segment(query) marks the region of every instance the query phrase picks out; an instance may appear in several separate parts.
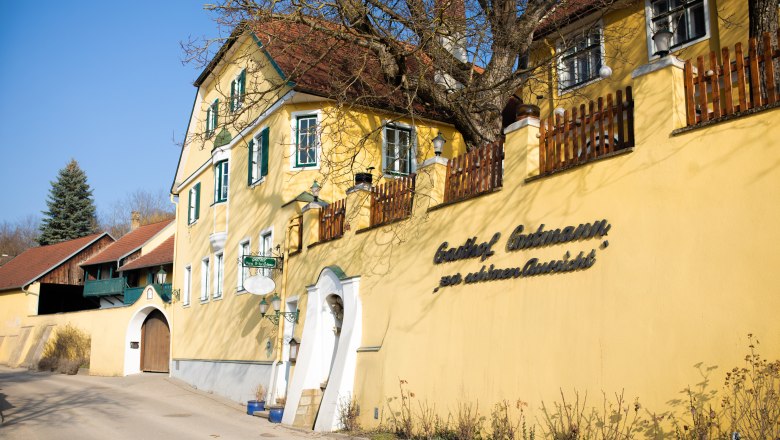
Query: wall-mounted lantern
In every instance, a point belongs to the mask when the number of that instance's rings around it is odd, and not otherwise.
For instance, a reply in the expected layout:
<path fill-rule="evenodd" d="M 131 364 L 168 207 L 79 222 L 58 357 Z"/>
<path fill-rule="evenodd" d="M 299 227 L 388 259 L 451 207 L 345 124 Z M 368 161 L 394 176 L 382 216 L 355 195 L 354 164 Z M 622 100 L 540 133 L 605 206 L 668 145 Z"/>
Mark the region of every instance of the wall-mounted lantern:
<path fill-rule="evenodd" d="M 300 344 L 295 338 L 291 338 L 289 342 L 289 361 L 293 363 L 297 361 L 297 358 Z"/>
<path fill-rule="evenodd" d="M 310 189 L 312 195 L 314 199 L 314 203 L 319 201 L 319 195 L 321 187 L 318 182 L 315 179 Z"/>
<path fill-rule="evenodd" d="M 659 57 L 663 57 L 667 56 L 670 52 L 671 41 L 674 34 L 670 30 L 666 29 L 660 29 L 651 36 L 656 48 L 656 51 L 654 55 L 658 55 Z"/>
<path fill-rule="evenodd" d="M 164 271 L 163 266 L 160 266 L 160 267 L 159 271 L 158 271 L 155 276 L 157 285 L 158 284 L 164 284 L 166 280 L 166 275 L 168 274 Z"/>
<path fill-rule="evenodd" d="M 434 147 L 434 151 L 436 156 L 441 156 L 444 144 L 446 143 L 446 139 L 443 136 L 441 132 L 438 133 L 438 134 L 432 141 Z"/>
<path fill-rule="evenodd" d="M 276 293 L 271 299 L 271 304 L 274 310 L 274 314 L 267 314 L 269 304 L 264 297 L 259 304 L 261 314 L 261 318 L 268 318 L 274 325 L 278 325 L 281 316 L 283 317 L 288 321 L 292 323 L 298 323 L 299 311 L 297 310 L 293 312 L 280 312 L 281 302 L 281 298 Z"/>

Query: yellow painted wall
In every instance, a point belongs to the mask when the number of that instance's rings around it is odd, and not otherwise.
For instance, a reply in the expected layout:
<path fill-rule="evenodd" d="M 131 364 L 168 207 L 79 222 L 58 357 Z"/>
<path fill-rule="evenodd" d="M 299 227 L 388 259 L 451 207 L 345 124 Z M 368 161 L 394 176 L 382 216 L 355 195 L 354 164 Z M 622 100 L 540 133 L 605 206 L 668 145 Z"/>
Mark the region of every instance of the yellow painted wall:
<path fill-rule="evenodd" d="M 559 93 L 556 73 L 542 69 L 536 73 L 538 79 L 532 79 L 523 90 L 525 101 L 540 106 L 542 116 L 548 116 L 555 107 L 569 108 L 607 95 L 632 84 L 631 73 L 637 68 L 651 61 L 648 57 L 645 6 L 645 1 L 636 1 L 625 7 L 606 13 L 601 19 L 604 35 L 604 62 L 614 70 L 612 76 L 604 79 L 597 79 L 585 85 Z M 672 55 L 684 60 L 704 56 L 709 67 L 709 52 L 716 51 L 719 61 L 721 47 L 729 47 L 733 60 L 734 45 L 740 41 L 747 50 L 748 34 L 748 0 L 708 0 L 710 33 L 708 38 L 702 40 L 675 50 Z M 531 57 L 532 62 L 553 56 L 561 35 L 573 34 L 577 29 L 592 23 L 600 17 L 595 15 L 590 18 L 565 28 L 538 41 Z M 536 95 L 543 95 L 544 99 L 537 101 Z"/>
<path fill-rule="evenodd" d="M 4 341 L 0 348 L 0 364 L 8 364 L 10 355 L 18 352 L 19 356 L 11 360 L 13 368 L 26 359 L 30 350 L 34 350 L 38 337 L 46 326 L 54 326 L 53 336 L 57 329 L 69 324 L 79 328 L 91 336 L 91 350 L 90 375 L 113 376 L 123 375 L 124 367 L 125 339 L 130 319 L 142 308 L 148 305 L 153 305 L 163 310 L 170 316 L 169 305 L 162 302 L 156 294 L 151 301 L 142 296 L 134 305 L 122 307 L 36 316 L 35 311 L 31 313 L 21 312 L 22 303 L 30 302 L 29 298 L 38 298 L 33 295 L 25 297 L 20 291 L 13 295 L 0 296 L 0 310 L 4 315 L 3 326 L 0 330 L 0 336 L 5 336 Z M 28 338 L 19 338 L 22 328 L 30 328 Z M 21 305 L 12 312 L 13 302 Z M 23 344 L 20 350 L 19 344 Z"/>
<path fill-rule="evenodd" d="M 249 239 L 252 252 L 259 252 L 259 232 L 272 227 L 274 246 L 282 244 L 288 218 L 299 213 L 303 204 L 298 202 L 281 207 L 309 188 L 315 179 L 323 186 L 320 196 L 323 200 L 334 201 L 343 198 L 346 190 L 352 183 L 354 174 L 374 165 L 377 176 L 381 167 L 382 122 L 393 121 L 414 126 L 417 139 L 417 162 L 433 156 L 432 140 L 440 130 L 446 139 L 444 154 L 449 156 L 466 151 L 462 137 L 450 126 L 425 120 L 398 119 L 395 115 L 370 113 L 364 109 L 337 109 L 329 102 L 315 97 L 299 95 L 279 107 L 256 127 L 225 150 L 229 150 L 229 194 L 227 202 L 214 204 L 214 168 L 211 164 L 197 174 L 199 167 L 210 160 L 210 155 L 195 153 L 181 164 L 180 176 L 195 176 L 178 188 L 177 227 L 175 250 L 174 288 L 184 292 L 184 272 L 187 265 L 192 267 L 191 301 L 189 305 L 177 304 L 175 311 L 178 324 L 173 330 L 176 341 L 173 358 L 198 359 L 268 360 L 274 359 L 272 327 L 268 320 L 260 320 L 257 297 L 238 290 L 238 272 L 239 244 Z M 316 169 L 293 169 L 292 145 L 295 141 L 291 127 L 296 112 L 320 112 L 321 142 L 320 166 Z M 269 127 L 270 145 L 269 174 L 262 183 L 248 185 L 248 141 L 265 127 Z M 242 54 L 252 52 L 253 46 L 248 43 L 225 60 L 224 75 L 220 69 L 217 78 L 202 85 L 200 93 L 210 102 L 227 88 L 234 75 L 240 72 Z M 215 255 L 209 244 L 210 234 L 227 232 L 224 250 L 225 272 L 222 298 L 214 299 Z M 197 183 L 201 184 L 200 217 L 194 224 L 188 225 L 188 192 Z M 208 301 L 201 301 L 202 259 L 210 258 L 210 294 Z M 261 87 L 265 79 L 276 81 L 276 72 L 267 69 L 247 76 L 254 78 L 247 86 L 248 95 L 253 94 L 252 87 Z M 228 331 L 210 332 L 204 337 L 204 321 L 217 328 L 228 328 Z M 263 112 L 257 109 L 247 109 L 254 116 Z M 348 160 L 357 148 L 361 151 L 353 160 Z M 238 131 L 230 124 L 226 127 L 234 134 Z"/>
<path fill-rule="evenodd" d="M 701 381 L 696 362 L 719 367 L 711 376 L 712 388 L 720 388 L 726 371 L 741 364 L 748 349 L 747 335 L 752 332 L 761 342 L 761 355 L 772 360 L 780 357 L 780 323 L 775 316 L 780 304 L 772 274 L 779 261 L 776 245 L 780 239 L 780 206 L 765 201 L 780 198 L 780 153 L 773 141 L 780 133 L 775 123 L 776 110 L 671 137 L 670 132 L 682 122 L 681 71 L 670 68 L 636 79 L 636 146 L 632 152 L 527 183 L 526 141 L 537 142 L 533 129 L 508 135 L 503 189 L 496 193 L 428 212 L 422 199 L 413 219 L 320 245 L 293 257 L 286 267 L 291 275 L 288 295 L 302 294 L 325 266 L 338 265 L 350 276 L 359 276 L 363 313 L 362 347 L 381 346 L 379 352 L 359 352 L 355 391 L 365 426 L 374 424 L 372 407 L 386 410 L 386 398 L 399 396 L 398 379 L 406 380 L 419 401 L 434 403 L 441 413 L 456 412 L 458 402 L 478 402 L 484 414 L 495 401 L 520 398 L 538 410 L 540 402 L 557 399 L 559 390 L 587 392 L 592 396 L 624 390 L 628 398 L 639 397 L 645 408 L 659 412 L 669 410 L 667 402 Z M 477 271 L 485 264 L 502 268 L 523 266 L 529 258 L 560 259 L 568 251 L 574 256 L 596 250 L 596 265 L 583 271 L 441 288 L 434 292 L 441 276 Z M 588 240 L 525 251 L 509 252 L 504 247 L 517 224 L 536 229 L 541 223 L 550 229 L 607 219 L 612 226 L 604 240 Z M 493 257 L 482 263 L 475 259 L 435 265 L 432 258 L 442 241 L 458 247 L 472 236 L 486 242 L 496 232 L 502 233 Z"/>
<path fill-rule="evenodd" d="M 28 316 L 37 314 L 38 299 L 38 295 L 40 291 L 40 284 L 36 282 L 27 287 L 26 292 L 21 290 L 12 290 L 0 292 L 0 334 L 3 338 L 3 342 L 0 345 L 0 364 L 6 364 L 14 351 L 18 343 L 21 329 L 25 324 L 25 320 Z"/>

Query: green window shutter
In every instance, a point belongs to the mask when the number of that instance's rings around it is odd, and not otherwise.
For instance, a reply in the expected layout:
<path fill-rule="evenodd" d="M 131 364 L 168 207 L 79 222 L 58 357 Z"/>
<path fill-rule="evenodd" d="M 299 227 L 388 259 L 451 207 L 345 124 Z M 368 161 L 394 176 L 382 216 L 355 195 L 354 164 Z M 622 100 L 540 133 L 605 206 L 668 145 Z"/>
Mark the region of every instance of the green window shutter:
<path fill-rule="evenodd" d="M 188 224 L 191 224 L 193 220 L 192 217 L 193 213 L 191 209 L 192 205 L 193 192 L 191 189 L 188 193 L 188 203 L 187 207 L 188 219 Z"/>
<path fill-rule="evenodd" d="M 253 158 L 254 140 L 250 140 L 248 146 L 248 185 L 251 185 L 253 182 Z"/>
<path fill-rule="evenodd" d="M 261 177 L 265 177 L 268 173 L 269 163 L 269 128 L 262 129 L 261 161 Z"/>
<path fill-rule="evenodd" d="M 199 218 L 200 198 L 200 183 L 197 183 L 194 188 L 195 188 L 195 213 L 193 221 L 198 219 Z"/>
<path fill-rule="evenodd" d="M 235 111 L 235 107 L 234 104 L 235 100 L 236 80 L 231 81 L 230 92 L 230 103 L 229 108 L 230 106 L 230 111 L 233 112 Z"/>
<path fill-rule="evenodd" d="M 216 99 L 213 104 L 213 108 L 212 112 L 213 122 L 212 126 L 215 131 L 218 125 L 218 115 L 219 103 L 219 99 Z"/>
<path fill-rule="evenodd" d="M 246 69 L 243 69 L 240 75 L 239 91 L 239 95 L 242 100 L 245 95 L 246 91 Z"/>

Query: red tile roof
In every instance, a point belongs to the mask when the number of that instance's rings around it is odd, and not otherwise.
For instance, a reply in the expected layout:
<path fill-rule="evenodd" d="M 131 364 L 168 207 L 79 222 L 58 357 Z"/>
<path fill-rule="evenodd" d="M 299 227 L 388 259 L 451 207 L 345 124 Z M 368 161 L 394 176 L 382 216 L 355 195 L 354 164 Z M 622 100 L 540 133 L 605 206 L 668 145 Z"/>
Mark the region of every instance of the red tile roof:
<path fill-rule="evenodd" d="M 306 24 L 279 20 L 268 20 L 251 24 L 251 28 L 268 54 L 287 79 L 295 83 L 294 88 L 302 92 L 337 100 L 346 98 L 354 105 L 398 111 L 404 113 L 409 112 L 409 106 L 401 89 L 390 85 L 384 77 L 379 60 L 373 51 L 357 42 L 334 38 L 323 31 L 313 28 Z M 445 114 L 417 100 L 411 105 L 415 113 L 434 119 L 445 120 Z M 423 72 L 413 55 L 407 58 L 408 75 L 424 75 L 433 78 L 434 72 L 428 63 Z M 333 27 L 337 25 L 321 21 L 322 26 Z"/>
<path fill-rule="evenodd" d="M 5 290 L 19 288 L 31 283 L 46 274 L 107 234 L 103 232 L 51 245 L 30 248 L 7 263 L 0 267 L 0 290 Z"/>
<path fill-rule="evenodd" d="M 143 255 L 127 264 L 122 266 L 117 270 L 122 271 L 158 266 L 172 263 L 174 254 L 174 236 L 172 236 L 148 253 Z"/>
<path fill-rule="evenodd" d="M 172 219 L 141 226 L 125 235 L 118 240 L 90 259 L 82 263 L 81 266 L 85 266 L 113 262 L 117 262 L 118 260 L 139 249 L 164 228 L 174 221 Z"/>
<path fill-rule="evenodd" d="M 596 10 L 607 8 L 615 4 L 617 0 L 568 0 L 563 6 L 555 9 L 553 13 L 544 18 L 536 29 L 534 36 L 535 39 L 540 38 L 553 32 L 561 27 L 586 17 Z"/>
<path fill-rule="evenodd" d="M 376 108 L 406 113 L 410 110 L 401 90 L 390 85 L 384 78 L 378 59 L 372 50 L 355 42 L 335 38 L 304 23 L 276 19 L 255 22 L 237 26 L 231 36 L 196 80 L 194 86 L 200 86 L 208 77 L 245 29 L 249 28 L 283 78 L 291 82 L 296 91 L 332 99 L 348 98 L 352 105 Z M 433 119 L 447 121 L 446 113 L 418 100 L 411 104 L 415 114 Z M 422 74 L 433 78 L 434 70 L 426 67 L 424 73 L 411 55 L 407 60 L 407 75 Z M 321 25 L 333 27 L 338 26 L 321 20 Z"/>

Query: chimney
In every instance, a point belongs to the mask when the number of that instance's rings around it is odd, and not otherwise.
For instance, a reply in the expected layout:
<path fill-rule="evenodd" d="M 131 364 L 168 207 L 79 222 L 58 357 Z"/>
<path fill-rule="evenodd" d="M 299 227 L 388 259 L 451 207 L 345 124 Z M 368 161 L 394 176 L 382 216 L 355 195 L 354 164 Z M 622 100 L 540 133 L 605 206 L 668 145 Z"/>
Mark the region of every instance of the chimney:
<path fill-rule="evenodd" d="M 442 29 L 447 35 L 442 38 L 442 43 L 450 53 L 462 62 L 467 62 L 467 56 L 465 47 L 466 19 L 465 5 L 464 0 L 435 0 L 435 6 L 443 19 Z"/>
<path fill-rule="evenodd" d="M 139 212 L 137 211 L 132 211 L 131 214 L 131 231 L 136 229 L 140 226 L 141 220 L 141 216 Z"/>

